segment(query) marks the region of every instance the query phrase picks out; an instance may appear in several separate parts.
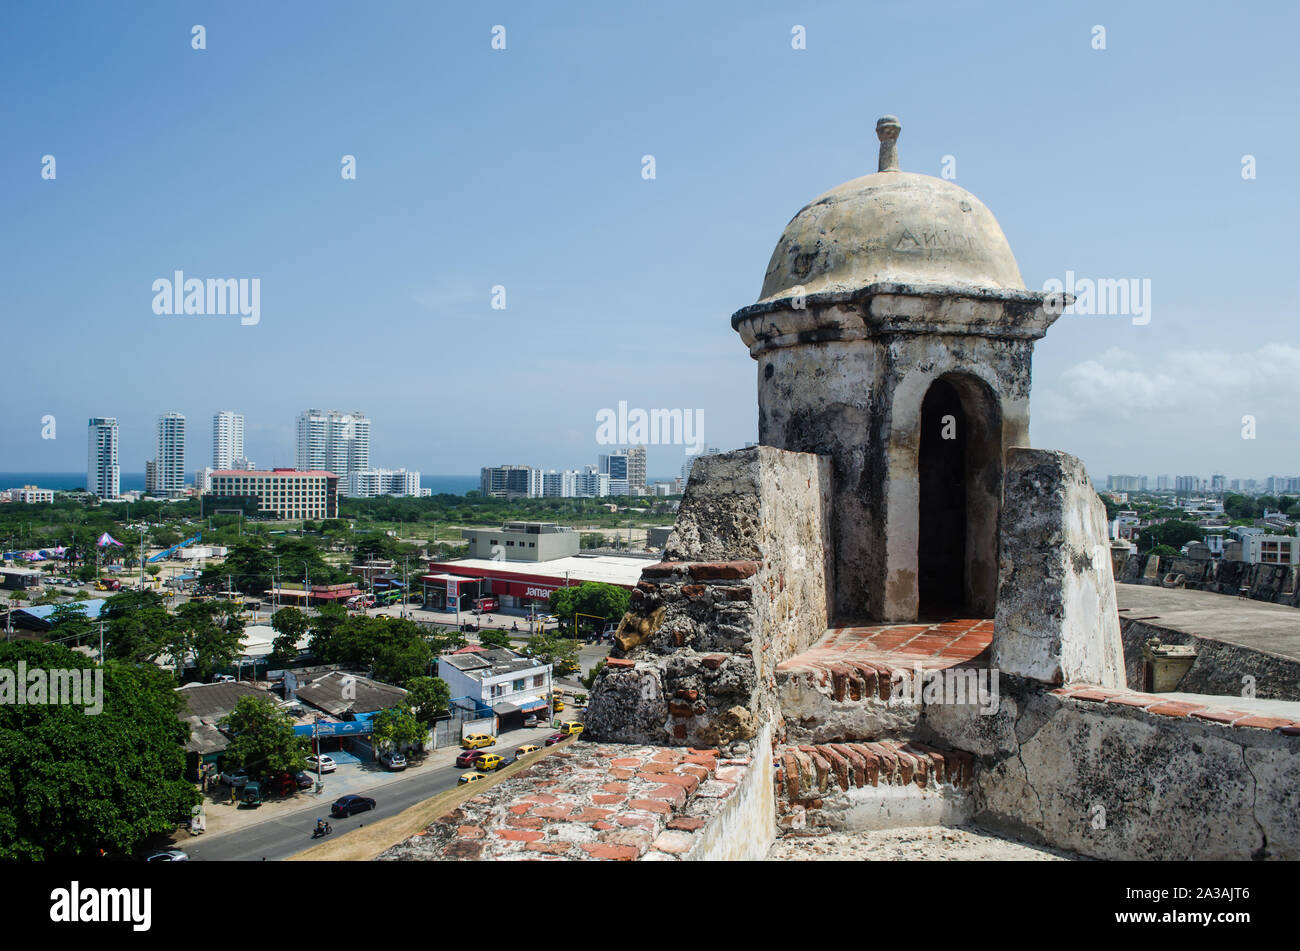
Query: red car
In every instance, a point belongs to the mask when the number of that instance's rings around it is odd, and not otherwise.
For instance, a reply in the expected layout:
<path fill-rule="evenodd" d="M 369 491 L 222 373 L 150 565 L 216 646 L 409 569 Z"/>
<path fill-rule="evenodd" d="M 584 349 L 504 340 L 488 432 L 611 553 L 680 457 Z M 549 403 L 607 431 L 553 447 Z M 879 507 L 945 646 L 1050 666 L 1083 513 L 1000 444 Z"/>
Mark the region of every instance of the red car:
<path fill-rule="evenodd" d="M 568 738 L 566 734 L 557 732 L 548 737 L 545 741 L 545 746 L 551 746 Z"/>
<path fill-rule="evenodd" d="M 484 753 L 484 751 L 478 750 L 465 750 L 458 755 L 455 761 L 456 767 L 471 767 Z"/>

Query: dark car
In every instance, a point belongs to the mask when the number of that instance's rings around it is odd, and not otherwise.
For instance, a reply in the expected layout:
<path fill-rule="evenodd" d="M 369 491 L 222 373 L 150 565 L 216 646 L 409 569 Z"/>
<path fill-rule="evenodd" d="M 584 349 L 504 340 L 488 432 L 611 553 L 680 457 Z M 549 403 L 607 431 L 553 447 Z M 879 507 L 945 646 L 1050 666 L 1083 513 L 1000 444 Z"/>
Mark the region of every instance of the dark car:
<path fill-rule="evenodd" d="M 315 785 L 316 779 L 306 772 L 301 770 L 294 774 L 294 779 L 299 789 L 310 789 Z"/>
<path fill-rule="evenodd" d="M 549 747 L 568 738 L 566 734 L 557 732 L 548 737 L 545 741 L 545 745 Z"/>
<path fill-rule="evenodd" d="M 485 752 L 481 750 L 464 750 L 456 757 L 455 764 L 458 767 L 468 767 L 473 765 Z"/>
<path fill-rule="evenodd" d="M 331 815 L 336 818 L 344 818 L 359 812 L 374 810 L 376 803 L 375 799 L 354 795 L 346 795 L 335 801 L 331 806 Z"/>

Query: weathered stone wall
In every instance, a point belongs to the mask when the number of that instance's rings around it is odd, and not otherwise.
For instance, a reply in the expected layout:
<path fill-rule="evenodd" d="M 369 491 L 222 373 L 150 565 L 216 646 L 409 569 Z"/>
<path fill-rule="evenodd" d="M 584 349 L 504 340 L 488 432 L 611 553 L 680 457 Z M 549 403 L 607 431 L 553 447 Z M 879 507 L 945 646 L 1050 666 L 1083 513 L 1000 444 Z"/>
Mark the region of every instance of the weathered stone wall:
<path fill-rule="evenodd" d="M 1124 562 L 1120 580 L 1126 583 L 1158 585 L 1170 574 L 1184 575 L 1184 587 L 1236 596 L 1242 587 L 1247 587 L 1249 599 L 1300 607 L 1300 571 L 1291 566 L 1256 564 L 1235 561 L 1161 557 L 1144 554 L 1129 554 Z"/>
<path fill-rule="evenodd" d="M 735 790 L 721 802 L 721 807 L 697 830 L 697 846 L 683 857 L 689 860 L 716 861 L 751 861 L 763 858 L 776 836 L 776 808 L 773 782 L 772 727 L 764 724 L 752 745 L 752 756 L 745 770 L 723 775 L 737 777 Z"/>
<path fill-rule="evenodd" d="M 829 588 L 829 466 L 817 456 L 756 447 L 697 460 L 662 562 L 647 566 L 633 594 L 630 610 L 621 623 L 610 660 L 594 685 L 585 724 L 592 738 L 623 742 L 727 747 L 744 756 L 761 726 L 774 718 L 775 668 L 781 661 L 810 645 L 826 631 Z"/>
<path fill-rule="evenodd" d="M 917 481 L 921 405 L 931 384 L 943 376 L 959 387 L 971 427 L 990 426 L 993 447 L 967 477 L 972 493 L 973 529 L 967 536 L 972 548 L 996 531 L 1001 458 L 1006 448 L 1028 443 L 1028 399 L 1033 339 L 1003 339 L 965 334 L 918 334 L 911 331 L 924 325 L 942 327 L 947 316 L 942 309 L 960 304 L 930 300 L 918 310 L 915 298 L 881 294 L 864 303 L 821 308 L 809 320 L 842 328 L 840 334 L 757 351 L 760 441 L 765 445 L 826 456 L 831 461 L 833 506 L 836 514 L 832 552 L 837 583 L 832 613 L 837 619 L 909 620 L 917 616 L 919 594 L 916 559 L 919 526 Z M 978 590 L 983 576 L 989 605 L 997 571 L 993 554 L 968 553 L 969 572 Z M 910 332 L 863 338 L 864 324 L 879 331 L 898 324 Z M 794 313 L 764 315 L 767 321 L 803 320 Z M 1003 313 L 1002 329 L 1011 334 L 1016 320 Z"/>
<path fill-rule="evenodd" d="M 993 666 L 1006 673 L 1050 683 L 1081 682 L 1109 686 L 1124 685 L 1124 664 L 1104 507 L 1092 487 L 1082 463 L 1075 457 L 1056 451 L 1015 448 L 1008 453 L 1000 547 L 1000 587 L 991 653 Z"/>
<path fill-rule="evenodd" d="M 1143 690 L 1144 664 L 1143 647 L 1150 638 L 1158 638 L 1162 644 L 1193 645 L 1198 656 L 1175 688 L 1177 692 L 1240 697 L 1245 685 L 1243 678 L 1248 676 L 1256 698 L 1300 701 L 1300 661 L 1215 639 L 1202 638 L 1144 619 L 1121 617 L 1120 621 L 1125 657 L 1128 688 Z"/>
<path fill-rule="evenodd" d="M 1240 714 L 1225 716 L 1148 696 L 1091 688 L 1067 688 L 1056 693 L 1014 678 L 1003 678 L 1000 712 L 990 717 L 969 716 L 970 710 L 937 711 L 926 719 L 937 740 L 975 753 L 976 821 L 988 827 L 1103 859 L 1184 860 L 1298 859 L 1300 855 L 1300 726 L 1273 727 L 1279 721 Z"/>

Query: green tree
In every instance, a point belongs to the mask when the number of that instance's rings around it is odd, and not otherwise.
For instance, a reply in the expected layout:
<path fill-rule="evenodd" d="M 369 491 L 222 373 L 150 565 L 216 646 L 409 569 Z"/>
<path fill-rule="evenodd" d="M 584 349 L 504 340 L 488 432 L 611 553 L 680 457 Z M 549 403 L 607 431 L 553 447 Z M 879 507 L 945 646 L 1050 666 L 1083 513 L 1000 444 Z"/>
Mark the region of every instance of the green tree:
<path fill-rule="evenodd" d="M 177 819 L 198 802 L 198 794 L 184 776 L 188 725 L 178 717 L 182 704 L 166 674 L 151 666 L 122 665 L 111 661 L 99 669 L 84 655 L 59 645 L 19 641 L 0 644 L 0 667 L 15 671 L 18 660 L 24 661 L 29 669 L 102 671 L 102 711 L 92 716 L 84 705 L 0 703 L 0 861 L 95 858 L 101 850 L 117 856 L 130 856 L 152 836 L 174 831 Z"/>
<path fill-rule="evenodd" d="M 235 709 L 218 725 L 233 737 L 225 753 L 230 764 L 244 767 L 253 774 L 278 773 L 284 771 L 295 772 L 305 768 L 308 745 L 308 738 L 295 735 L 293 720 L 268 697 L 240 696 Z"/>
<path fill-rule="evenodd" d="M 481 632 L 478 636 L 478 640 L 482 645 L 493 648 L 503 648 L 510 649 L 512 645 L 510 637 L 506 631 L 498 629 L 489 629 Z"/>
<path fill-rule="evenodd" d="M 48 617 L 51 627 L 47 635 L 48 640 L 60 642 L 68 647 L 80 646 L 92 640 L 96 633 L 95 624 L 90 619 L 81 604 L 73 602 L 57 605 Z"/>
<path fill-rule="evenodd" d="M 272 643 L 272 651 L 269 662 L 278 666 L 286 665 L 298 656 L 298 642 L 309 633 L 310 624 L 306 614 L 294 607 L 283 607 L 272 616 L 271 625 L 277 634 Z"/>
<path fill-rule="evenodd" d="M 434 656 L 439 656 L 456 651 L 468 645 L 468 641 L 461 631 L 448 629 L 439 629 L 426 638 Z"/>
<path fill-rule="evenodd" d="M 350 616 L 341 621 L 325 634 L 313 634 L 312 651 L 321 661 L 356 668 L 370 668 L 375 679 L 400 685 L 413 678 L 427 674 L 432 656 L 431 648 L 418 624 L 410 620 L 385 617 Z"/>
<path fill-rule="evenodd" d="M 396 685 L 403 686 L 413 679 L 428 673 L 432 656 L 429 646 L 420 635 L 406 636 L 388 642 L 379 647 L 371 665 L 375 679 Z"/>
<path fill-rule="evenodd" d="M 428 730 L 414 714 L 408 702 L 401 705 L 383 710 L 372 719 L 373 739 L 377 747 L 384 750 L 401 748 L 422 744 L 427 734 Z"/>
<path fill-rule="evenodd" d="M 427 728 L 431 727 L 435 720 L 448 711 L 451 697 L 448 684 L 442 678 L 422 676 L 414 678 L 407 683 L 407 700 L 411 705 L 418 720 Z"/>
<path fill-rule="evenodd" d="M 309 649 L 316 658 L 323 659 L 331 653 L 330 645 L 335 631 L 350 618 L 348 612 L 342 605 L 328 604 L 318 608 L 316 617 L 310 619 L 310 638 Z"/>
<path fill-rule="evenodd" d="M 104 623 L 105 657 L 131 663 L 152 662 L 162 654 L 172 637 L 173 617 L 167 612 L 159 595 L 151 591 L 125 591 L 110 597 L 101 610 L 100 619 Z"/>
<path fill-rule="evenodd" d="M 177 609 L 167 650 L 176 662 L 178 672 L 191 655 L 200 680 L 207 681 L 217 670 L 231 665 L 240 653 L 245 624 L 238 614 L 238 608 L 228 602 L 209 601 L 205 602 L 187 602 Z"/>
<path fill-rule="evenodd" d="M 573 621 L 575 613 L 588 616 L 579 620 L 580 626 L 589 627 L 619 619 L 627 610 L 630 603 L 630 592 L 615 585 L 592 582 L 585 582 L 578 585 L 554 589 L 550 599 L 550 605 L 553 612 L 569 623 Z M 599 617 L 600 621 L 592 620 Z"/>
<path fill-rule="evenodd" d="M 527 643 L 527 650 L 544 664 L 552 664 L 558 674 L 572 673 L 580 668 L 577 662 L 578 648 L 576 640 L 562 637 L 552 632 L 545 632 L 531 636 Z"/>
<path fill-rule="evenodd" d="M 1164 545 L 1177 549 L 1191 541 L 1200 540 L 1204 534 L 1204 529 L 1192 522 L 1172 520 L 1149 526 L 1140 531 L 1138 543 L 1139 551 L 1148 551 L 1156 545 Z"/>
<path fill-rule="evenodd" d="M 373 532 L 365 535 L 358 539 L 355 548 L 355 554 L 358 562 L 377 560 L 392 560 L 396 554 L 396 544 L 394 540 L 382 533 Z"/>

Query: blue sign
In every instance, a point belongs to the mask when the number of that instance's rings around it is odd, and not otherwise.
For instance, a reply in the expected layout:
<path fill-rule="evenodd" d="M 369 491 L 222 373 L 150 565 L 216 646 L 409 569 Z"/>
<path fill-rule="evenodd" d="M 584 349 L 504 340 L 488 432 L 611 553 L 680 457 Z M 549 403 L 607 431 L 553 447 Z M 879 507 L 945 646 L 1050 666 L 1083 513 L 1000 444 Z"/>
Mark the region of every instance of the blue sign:
<path fill-rule="evenodd" d="M 369 720 L 364 721 L 344 722 L 321 722 L 314 725 L 301 725 L 295 726 L 294 731 L 296 735 L 307 736 L 332 736 L 369 735 L 372 731 L 372 726 Z"/>

